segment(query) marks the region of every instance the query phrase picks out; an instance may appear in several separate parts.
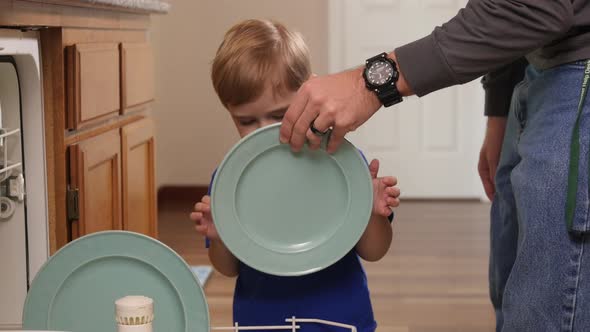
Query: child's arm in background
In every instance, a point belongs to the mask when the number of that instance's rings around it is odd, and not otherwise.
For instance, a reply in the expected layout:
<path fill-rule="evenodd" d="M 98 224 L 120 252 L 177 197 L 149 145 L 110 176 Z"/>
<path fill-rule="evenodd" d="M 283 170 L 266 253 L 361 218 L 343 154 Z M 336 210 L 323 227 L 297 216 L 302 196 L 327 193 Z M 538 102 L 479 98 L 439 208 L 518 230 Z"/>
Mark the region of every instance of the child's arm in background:
<path fill-rule="evenodd" d="M 227 248 L 221 240 L 216 230 L 212 217 L 210 207 L 210 197 L 207 195 L 202 198 L 201 202 L 200 202 L 195 205 L 195 212 L 191 213 L 190 217 L 196 224 L 195 228 L 200 233 L 204 235 L 210 240 L 210 244 L 208 252 L 209 258 L 215 269 L 224 275 L 230 277 L 234 277 L 238 275 L 239 262 Z"/>
<path fill-rule="evenodd" d="M 399 206 L 399 200 L 400 190 L 396 187 L 397 179 L 393 177 L 377 177 L 379 166 L 379 161 L 375 159 L 370 162 L 369 168 L 373 181 L 373 209 L 372 214 L 366 229 L 361 238 L 355 247 L 358 255 L 365 260 L 370 261 L 379 261 L 388 251 L 392 241 L 392 227 L 388 218 L 392 213 L 391 208 Z"/>

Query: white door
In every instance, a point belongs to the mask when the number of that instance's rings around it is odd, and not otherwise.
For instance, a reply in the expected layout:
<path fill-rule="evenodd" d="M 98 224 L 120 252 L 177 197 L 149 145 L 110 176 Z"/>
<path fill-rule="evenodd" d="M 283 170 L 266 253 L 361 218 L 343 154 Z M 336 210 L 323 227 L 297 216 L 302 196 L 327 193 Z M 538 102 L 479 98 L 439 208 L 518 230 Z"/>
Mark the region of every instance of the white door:
<path fill-rule="evenodd" d="M 484 134 L 483 91 L 477 80 L 466 85 L 439 91 L 422 98 L 406 98 L 401 104 L 387 109 L 383 108 L 363 126 L 347 137 L 364 152 L 367 158 L 378 158 L 381 162 L 381 175 L 397 175 L 403 198 L 483 198 L 483 191 L 477 173 L 478 154 Z M 360 65 L 367 59 L 381 52 L 388 52 L 397 47 L 427 35 L 437 26 L 454 16 L 468 2 L 459 0 L 331 0 L 330 5 L 330 70 L 334 72 Z"/>
<path fill-rule="evenodd" d="M 12 181 L 10 178 L 21 173 L 21 168 L 17 167 L 10 171 L 0 173 L 0 321 L 0 329 L 17 328 L 21 327 L 22 310 L 27 291 L 27 263 L 26 223 L 24 203 L 6 198 L 6 184 Z M 6 62 L 7 58 L 0 57 L 0 128 L 20 129 L 20 95 L 16 69 L 12 63 Z M 0 138 L 0 168 L 4 168 L 4 151 L 5 149 L 10 163 L 19 163 L 22 159 L 22 153 L 20 135 L 16 134 L 6 138 Z"/>

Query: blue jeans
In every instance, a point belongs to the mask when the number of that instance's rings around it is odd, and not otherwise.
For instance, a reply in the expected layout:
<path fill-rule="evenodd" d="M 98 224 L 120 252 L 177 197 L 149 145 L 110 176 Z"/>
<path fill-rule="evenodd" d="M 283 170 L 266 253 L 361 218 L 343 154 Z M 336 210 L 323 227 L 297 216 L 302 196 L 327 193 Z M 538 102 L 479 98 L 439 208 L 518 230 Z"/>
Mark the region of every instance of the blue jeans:
<path fill-rule="evenodd" d="M 585 64 L 578 62 L 542 71 L 529 66 L 523 81 L 515 88 L 499 165 L 496 176 L 496 192 L 491 211 L 490 294 L 496 312 L 497 332 L 590 331 L 590 245 L 588 237 L 577 237 L 569 234 L 565 224 L 565 211 L 571 135 L 576 116 Z M 577 201 L 574 223 L 575 228 L 587 229 L 589 221 L 589 187 L 590 97 L 585 102 L 581 123 L 580 140 L 581 144 Z"/>

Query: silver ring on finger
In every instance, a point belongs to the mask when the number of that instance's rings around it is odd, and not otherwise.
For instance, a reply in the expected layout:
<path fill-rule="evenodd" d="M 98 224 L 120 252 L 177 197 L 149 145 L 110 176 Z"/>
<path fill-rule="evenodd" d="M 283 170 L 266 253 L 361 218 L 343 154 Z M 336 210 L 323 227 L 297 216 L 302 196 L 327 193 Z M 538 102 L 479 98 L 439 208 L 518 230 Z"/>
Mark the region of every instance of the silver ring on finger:
<path fill-rule="evenodd" d="M 310 125 L 310 129 L 314 135 L 319 136 L 317 137 L 322 137 L 326 135 L 329 131 L 329 129 L 326 130 L 322 132 L 316 128 L 315 129 L 314 122 L 316 120 L 312 121 Z"/>

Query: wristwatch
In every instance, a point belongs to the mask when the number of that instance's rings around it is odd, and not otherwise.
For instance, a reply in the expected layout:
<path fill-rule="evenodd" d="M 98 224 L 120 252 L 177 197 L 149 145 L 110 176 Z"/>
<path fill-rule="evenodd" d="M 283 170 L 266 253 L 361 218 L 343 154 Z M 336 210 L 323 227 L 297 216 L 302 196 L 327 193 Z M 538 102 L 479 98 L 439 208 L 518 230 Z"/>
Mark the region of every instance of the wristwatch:
<path fill-rule="evenodd" d="M 386 107 L 394 105 L 402 101 L 403 99 L 395 84 L 399 78 L 399 73 L 395 62 L 387 56 L 385 52 L 366 60 L 366 64 L 363 72 L 363 76 L 367 88 L 372 91 L 375 92 L 380 102 Z"/>

